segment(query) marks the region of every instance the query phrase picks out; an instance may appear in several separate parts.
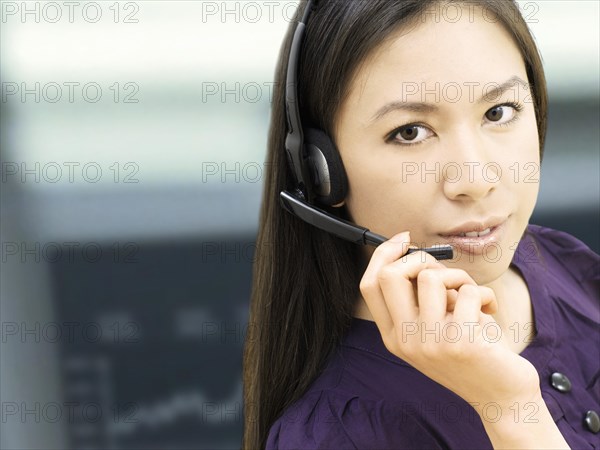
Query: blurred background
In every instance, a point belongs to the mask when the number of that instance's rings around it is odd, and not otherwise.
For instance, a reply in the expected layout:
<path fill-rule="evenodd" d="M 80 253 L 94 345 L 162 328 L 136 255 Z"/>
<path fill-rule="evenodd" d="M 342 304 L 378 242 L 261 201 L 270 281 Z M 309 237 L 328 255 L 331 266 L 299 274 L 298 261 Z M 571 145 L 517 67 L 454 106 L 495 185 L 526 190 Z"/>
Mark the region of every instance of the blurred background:
<path fill-rule="evenodd" d="M 1 194 L 0 363 L 0 447 L 4 449 L 239 448 L 242 429 L 241 354 L 246 328 L 252 266 L 258 221 L 274 67 L 284 32 L 295 12 L 297 1 L 1 2 L 0 45 L 1 116 L 0 121 Z M 519 1 L 543 54 L 549 84 L 550 112 L 540 196 L 532 222 L 568 231 L 599 251 L 599 5 L 597 1 Z"/>

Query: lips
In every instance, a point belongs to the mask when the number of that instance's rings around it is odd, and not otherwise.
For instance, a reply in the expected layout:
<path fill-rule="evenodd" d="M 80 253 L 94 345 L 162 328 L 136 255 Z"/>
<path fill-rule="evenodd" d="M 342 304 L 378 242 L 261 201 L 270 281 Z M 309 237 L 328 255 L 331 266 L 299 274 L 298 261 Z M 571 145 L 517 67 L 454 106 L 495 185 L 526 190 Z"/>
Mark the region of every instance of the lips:
<path fill-rule="evenodd" d="M 493 229 L 506 221 L 507 217 L 491 217 L 484 221 L 473 221 L 465 223 L 446 232 L 440 233 L 440 236 L 445 237 L 480 237 L 489 234 Z"/>
<path fill-rule="evenodd" d="M 475 231 L 471 232 L 462 233 L 457 236 L 464 237 L 479 237 L 484 236 L 490 233 L 491 232 L 491 228 L 486 228 L 486 229 L 480 232 Z"/>
<path fill-rule="evenodd" d="M 505 224 L 509 218 L 506 217 L 492 217 L 484 221 L 474 221 L 465 223 L 444 233 L 438 235 L 443 239 L 443 243 L 452 245 L 458 251 L 474 255 L 482 255 L 490 251 L 490 247 L 498 247 L 505 231 Z"/>

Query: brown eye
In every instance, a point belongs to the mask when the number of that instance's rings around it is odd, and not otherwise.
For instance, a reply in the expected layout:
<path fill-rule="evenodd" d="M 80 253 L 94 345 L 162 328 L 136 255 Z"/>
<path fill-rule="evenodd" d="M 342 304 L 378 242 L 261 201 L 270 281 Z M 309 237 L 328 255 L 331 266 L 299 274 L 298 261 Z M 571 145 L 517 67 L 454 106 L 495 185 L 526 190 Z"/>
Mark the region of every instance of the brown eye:
<path fill-rule="evenodd" d="M 497 106 L 487 111 L 485 115 L 488 120 L 492 122 L 496 122 L 501 120 L 504 115 L 504 113 L 503 106 Z"/>
<path fill-rule="evenodd" d="M 495 125 L 507 125 L 511 123 L 518 118 L 518 114 L 523 110 L 523 106 L 520 104 L 511 102 L 506 104 L 497 105 L 490 109 L 485 113 L 485 120 Z"/>
<path fill-rule="evenodd" d="M 418 127 L 416 126 L 409 126 L 405 128 L 404 128 L 399 131 L 399 136 L 400 134 L 401 138 L 407 141 L 411 141 L 415 139 L 417 137 L 418 133 Z"/>
<path fill-rule="evenodd" d="M 428 128 L 422 125 L 410 124 L 398 128 L 391 133 L 388 138 L 388 142 L 393 142 L 398 144 L 407 146 L 419 144 L 435 134 Z"/>

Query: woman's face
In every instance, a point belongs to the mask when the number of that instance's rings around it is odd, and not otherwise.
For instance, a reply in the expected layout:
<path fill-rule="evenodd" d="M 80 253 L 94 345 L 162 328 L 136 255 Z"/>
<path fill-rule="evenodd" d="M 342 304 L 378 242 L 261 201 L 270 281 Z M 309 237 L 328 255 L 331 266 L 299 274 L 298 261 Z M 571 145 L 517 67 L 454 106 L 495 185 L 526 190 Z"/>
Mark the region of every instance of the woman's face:
<path fill-rule="evenodd" d="M 480 284 L 491 283 L 506 271 L 535 205 L 539 184 L 539 142 L 533 103 L 523 60 L 515 43 L 501 25 L 475 11 L 464 9 L 461 19 L 454 23 L 429 15 L 425 22 L 394 36 L 375 51 L 360 68 L 350 87 L 349 95 L 340 107 L 335 126 L 335 138 L 349 179 L 349 193 L 346 199 L 347 211 L 355 222 L 387 237 L 409 230 L 412 243 L 421 247 L 450 242 L 454 247 L 456 259 L 445 265 L 464 269 Z"/>

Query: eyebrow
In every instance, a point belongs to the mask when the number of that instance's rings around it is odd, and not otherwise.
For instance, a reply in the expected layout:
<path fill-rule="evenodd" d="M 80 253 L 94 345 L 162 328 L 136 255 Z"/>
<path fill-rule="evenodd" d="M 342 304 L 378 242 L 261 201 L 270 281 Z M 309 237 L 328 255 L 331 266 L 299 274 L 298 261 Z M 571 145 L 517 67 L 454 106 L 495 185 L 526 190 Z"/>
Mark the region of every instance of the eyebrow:
<path fill-rule="evenodd" d="M 432 103 L 395 101 L 387 104 L 382 107 L 375 113 L 371 119 L 371 123 L 378 120 L 390 112 L 399 110 L 404 111 L 422 113 L 430 113 L 439 110 L 438 106 Z M 475 103 L 480 104 L 490 100 L 487 99 L 495 99 L 499 97 L 516 85 L 520 85 L 529 90 L 529 84 L 518 76 L 513 76 L 508 80 L 486 91 L 485 95 L 479 98 Z M 491 85 L 496 83 L 487 83 Z"/>

